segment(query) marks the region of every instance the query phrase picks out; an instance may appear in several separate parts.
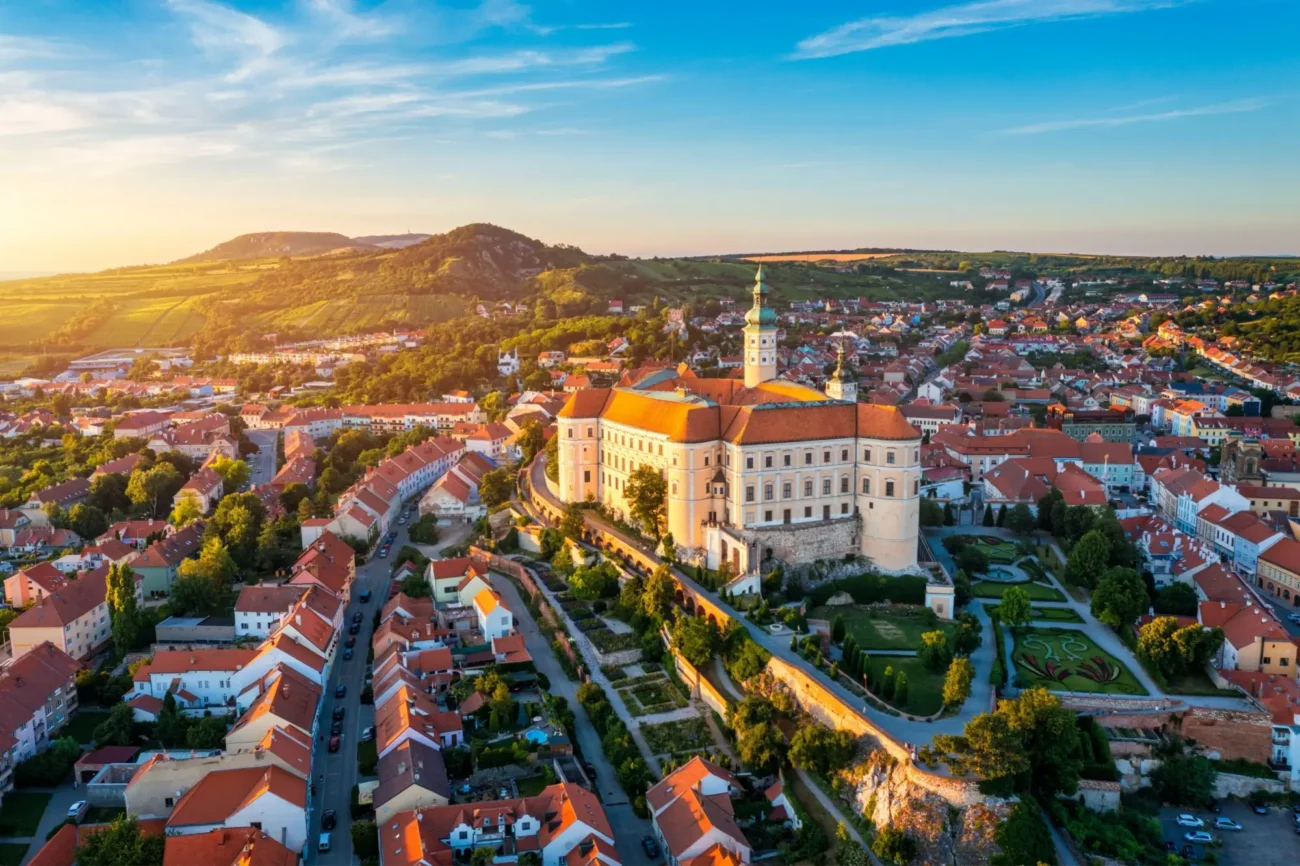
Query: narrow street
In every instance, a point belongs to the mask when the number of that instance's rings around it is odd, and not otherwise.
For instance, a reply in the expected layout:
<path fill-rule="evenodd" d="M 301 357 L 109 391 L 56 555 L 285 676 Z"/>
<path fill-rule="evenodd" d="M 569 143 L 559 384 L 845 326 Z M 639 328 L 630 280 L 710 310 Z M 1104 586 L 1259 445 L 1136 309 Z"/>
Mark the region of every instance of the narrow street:
<path fill-rule="evenodd" d="M 277 453 L 279 436 L 279 430 L 247 430 L 246 435 L 261 450 L 245 457 L 250 469 L 250 487 L 270 482 L 276 474 Z"/>
<path fill-rule="evenodd" d="M 635 816 L 627 796 L 619 784 L 614 769 L 605 758 L 599 736 L 576 697 L 578 684 L 568 679 L 555 657 L 548 637 L 533 618 L 523 598 L 513 583 L 503 576 L 493 573 L 490 577 L 492 584 L 503 596 L 509 609 L 515 613 L 516 625 L 525 638 L 525 644 L 538 670 L 550 680 L 550 693 L 565 698 L 575 716 L 575 737 L 584 759 L 594 767 L 596 787 L 614 834 L 617 849 L 624 864 L 641 864 L 650 862 L 641 849 L 641 839 L 654 834 L 650 821 Z"/>

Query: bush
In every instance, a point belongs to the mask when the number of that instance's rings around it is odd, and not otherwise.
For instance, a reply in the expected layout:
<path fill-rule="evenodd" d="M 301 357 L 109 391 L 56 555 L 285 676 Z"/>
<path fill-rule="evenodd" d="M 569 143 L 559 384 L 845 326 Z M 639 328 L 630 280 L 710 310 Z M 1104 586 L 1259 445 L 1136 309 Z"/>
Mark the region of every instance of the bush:
<path fill-rule="evenodd" d="M 1050 831 L 1039 810 L 1031 801 L 1022 801 L 1014 807 L 1006 820 L 1000 824 L 995 832 L 995 839 L 1002 852 L 991 859 L 992 866 L 1018 866 L 1030 863 L 1056 864 L 1056 850 Z"/>
<path fill-rule="evenodd" d="M 48 749 L 17 765 L 14 772 L 15 784 L 19 787 L 56 787 L 65 780 L 82 754 L 82 750 L 73 738 L 65 737 L 54 741 Z"/>
<path fill-rule="evenodd" d="M 823 583 L 808 592 L 807 599 L 809 608 L 824 604 L 829 598 L 838 592 L 848 592 L 858 604 L 871 604 L 886 601 L 904 604 L 924 605 L 926 578 L 910 576 L 886 576 L 873 573 L 865 573 L 856 576 Z"/>
<path fill-rule="evenodd" d="M 915 858 L 917 851 L 916 842 L 912 837 L 903 831 L 891 826 L 886 826 L 878 830 L 871 847 L 873 852 L 883 861 L 901 866 L 905 866 Z"/>
<path fill-rule="evenodd" d="M 379 857 L 379 841 L 378 828 L 374 820 L 361 820 L 352 822 L 350 831 L 354 855 L 364 860 Z"/>

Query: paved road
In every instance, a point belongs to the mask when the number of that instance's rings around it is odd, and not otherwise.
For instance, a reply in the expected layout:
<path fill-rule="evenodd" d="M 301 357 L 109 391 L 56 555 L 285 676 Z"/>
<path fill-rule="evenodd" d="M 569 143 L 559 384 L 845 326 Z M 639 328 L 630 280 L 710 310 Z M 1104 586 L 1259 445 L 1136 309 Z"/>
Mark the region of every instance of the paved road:
<path fill-rule="evenodd" d="M 350 798 L 352 786 L 358 782 L 356 751 L 361 731 L 374 724 L 374 707 L 360 704 L 360 695 L 365 681 L 367 649 L 371 640 L 373 615 L 387 600 L 393 560 L 374 558 L 358 567 L 352 600 L 345 612 L 345 622 L 350 623 L 354 612 L 362 612 L 362 621 L 352 661 L 344 661 L 341 647 L 330 677 L 326 684 L 318 731 L 313 757 L 313 782 L 317 784 L 317 796 L 311 798 L 306 864 L 353 864 L 350 831 Z M 322 813 L 330 808 L 336 811 L 338 826 L 332 831 L 332 850 L 322 855 L 316 851 Z M 326 748 L 333 711 L 336 706 L 344 707 L 342 744 L 338 753 L 330 754 Z M 393 545 L 396 550 L 408 542 L 406 526 L 395 526 L 398 536 Z M 347 686 L 345 698 L 334 699 L 335 687 L 340 683 Z M 360 592 L 367 589 L 373 594 L 369 603 L 364 605 L 359 602 Z"/>
<path fill-rule="evenodd" d="M 22 862 L 27 863 L 45 844 L 47 835 L 66 820 L 68 808 L 74 803 L 87 797 L 85 788 L 74 788 L 70 782 L 54 788 L 33 788 L 28 790 L 35 793 L 50 793 L 51 798 L 39 823 L 36 834 L 30 838 L 14 837 L 0 838 L 0 843 L 14 843 L 29 842 L 29 848 Z"/>
<path fill-rule="evenodd" d="M 605 758 L 599 736 L 577 699 L 576 693 L 578 685 L 567 678 L 554 656 L 549 636 L 543 633 L 514 584 L 500 575 L 492 574 L 489 579 L 504 598 L 509 609 L 515 613 L 516 628 L 524 635 L 526 646 L 538 670 L 550 680 L 550 693 L 565 698 L 575 717 L 575 737 L 584 759 L 594 767 L 596 777 L 594 781 L 615 836 L 615 844 L 625 864 L 649 863 L 641 848 L 641 839 L 653 833 L 650 821 L 639 818 L 633 813 L 627 796 L 619 784 L 613 768 Z"/>
<path fill-rule="evenodd" d="M 276 474 L 277 451 L 279 434 L 279 430 L 248 430 L 246 432 L 250 440 L 261 449 L 257 453 L 249 455 L 245 458 L 250 468 L 250 485 L 256 485 L 270 482 Z"/>

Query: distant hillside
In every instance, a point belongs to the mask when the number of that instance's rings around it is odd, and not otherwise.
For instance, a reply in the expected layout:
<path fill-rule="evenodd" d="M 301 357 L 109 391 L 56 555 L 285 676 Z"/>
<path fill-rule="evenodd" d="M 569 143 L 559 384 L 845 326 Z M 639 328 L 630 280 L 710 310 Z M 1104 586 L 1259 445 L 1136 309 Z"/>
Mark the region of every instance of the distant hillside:
<path fill-rule="evenodd" d="M 173 264 L 185 264 L 287 256 L 296 257 L 313 256 L 345 250 L 375 249 L 379 245 L 370 245 L 337 233 L 327 232 L 265 232 L 242 235 L 218 245 L 205 252 L 179 260 Z"/>
<path fill-rule="evenodd" d="M 429 239 L 433 235 L 422 233 L 407 233 L 396 235 L 379 235 L 361 236 L 352 238 L 353 243 L 372 247 L 388 249 L 401 249 Z"/>

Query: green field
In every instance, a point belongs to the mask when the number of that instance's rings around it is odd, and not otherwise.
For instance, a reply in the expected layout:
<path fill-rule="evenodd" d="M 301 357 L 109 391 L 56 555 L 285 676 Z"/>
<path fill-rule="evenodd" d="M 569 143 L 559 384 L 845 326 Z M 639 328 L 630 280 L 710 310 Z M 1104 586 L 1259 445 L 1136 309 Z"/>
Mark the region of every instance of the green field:
<path fill-rule="evenodd" d="M 884 613 L 855 605 L 851 606 L 820 606 L 808 611 L 808 619 L 820 619 L 832 622 L 837 616 L 844 619 L 847 633 L 852 635 L 860 648 L 869 650 L 894 649 L 916 649 L 921 645 L 921 633 L 937 630 L 951 633 L 955 627 L 951 623 L 940 621 L 927 608 L 916 608 L 914 614 Z"/>
<path fill-rule="evenodd" d="M 1032 628 L 1014 630 L 1015 681 L 1026 687 L 1039 685 L 1055 690 L 1131 695 L 1146 695 L 1147 691 L 1123 663 L 1099 647 L 1080 630 Z"/>

